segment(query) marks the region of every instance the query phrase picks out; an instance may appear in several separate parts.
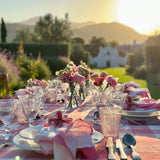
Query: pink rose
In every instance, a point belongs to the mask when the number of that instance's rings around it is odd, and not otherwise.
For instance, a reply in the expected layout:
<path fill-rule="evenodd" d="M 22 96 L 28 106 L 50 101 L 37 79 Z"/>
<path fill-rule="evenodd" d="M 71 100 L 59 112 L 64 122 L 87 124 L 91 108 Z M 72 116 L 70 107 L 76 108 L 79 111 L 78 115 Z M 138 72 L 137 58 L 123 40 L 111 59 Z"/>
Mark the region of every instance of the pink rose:
<path fill-rule="evenodd" d="M 102 77 L 96 77 L 94 80 L 94 85 L 99 86 L 101 86 L 103 84 L 104 78 Z"/>
<path fill-rule="evenodd" d="M 107 75 L 108 77 L 108 73 L 104 72 L 101 72 L 100 77 L 104 77 L 104 79 Z"/>
<path fill-rule="evenodd" d="M 115 86 L 117 85 L 117 83 L 116 79 L 111 76 L 107 76 L 106 79 L 106 80 L 115 90 Z"/>
<path fill-rule="evenodd" d="M 83 83 L 85 79 L 85 77 L 79 74 L 75 74 L 74 77 L 74 81 L 81 85 L 83 85 Z"/>

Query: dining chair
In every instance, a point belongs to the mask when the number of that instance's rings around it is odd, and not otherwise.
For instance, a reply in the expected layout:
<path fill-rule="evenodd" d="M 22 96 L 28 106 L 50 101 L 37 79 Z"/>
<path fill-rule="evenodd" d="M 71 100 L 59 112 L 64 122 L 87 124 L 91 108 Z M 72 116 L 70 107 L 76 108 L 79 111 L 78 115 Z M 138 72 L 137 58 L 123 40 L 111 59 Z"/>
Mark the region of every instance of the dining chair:
<path fill-rule="evenodd" d="M 6 95 L 9 95 L 9 85 L 8 74 L 2 73 L 0 73 L 0 85 L 4 80 L 5 82 Z"/>

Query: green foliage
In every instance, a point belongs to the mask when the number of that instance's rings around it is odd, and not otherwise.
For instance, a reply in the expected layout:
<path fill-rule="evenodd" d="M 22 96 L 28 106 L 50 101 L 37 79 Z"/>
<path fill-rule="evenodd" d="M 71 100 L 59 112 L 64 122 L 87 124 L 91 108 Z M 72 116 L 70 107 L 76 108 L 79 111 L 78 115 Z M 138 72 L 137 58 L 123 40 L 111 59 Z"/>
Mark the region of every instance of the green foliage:
<path fill-rule="evenodd" d="M 16 31 L 16 36 L 13 40 L 13 43 L 20 43 L 18 42 L 23 41 L 23 43 L 32 43 L 36 40 L 34 39 L 38 39 L 37 38 L 35 34 L 35 33 L 30 31 L 29 28 L 23 28 L 25 29 L 20 29 Z"/>
<path fill-rule="evenodd" d="M 51 73 L 48 66 L 47 66 L 46 62 L 42 61 L 44 60 L 40 60 L 40 62 L 39 62 L 34 59 L 31 59 L 29 58 L 25 55 L 22 54 L 18 56 L 16 60 L 16 65 L 17 63 L 20 67 L 20 75 L 22 79 L 22 81 L 26 82 L 29 78 L 38 79 L 49 79 L 51 75 Z"/>
<path fill-rule="evenodd" d="M 70 29 L 70 25 L 68 17 L 68 14 L 65 14 L 65 18 L 63 19 L 59 19 L 56 17 L 53 18 L 51 14 L 48 14 L 43 17 L 40 17 L 39 21 L 37 22 L 34 30 L 36 35 L 37 35 L 37 39 L 36 42 L 69 42 L 71 39 L 72 33 Z"/>
<path fill-rule="evenodd" d="M 150 83 L 154 84 L 158 84 L 159 86 L 160 82 L 160 69 L 159 65 L 160 55 L 160 46 L 147 46 L 146 49 L 146 54 L 147 70 L 147 79 Z"/>
<path fill-rule="evenodd" d="M 68 43 L 47 43 L 37 44 L 39 43 L 25 44 L 25 43 L 23 44 L 24 52 L 29 56 L 31 52 L 33 57 L 37 57 L 39 52 L 43 53 L 42 54 L 42 56 L 66 56 L 66 57 L 68 56 L 70 51 L 70 47 Z M 6 50 L 13 52 L 11 53 L 17 54 L 17 52 L 19 47 L 19 43 L 1 43 L 0 46 L 2 49 L 8 49 Z"/>
<path fill-rule="evenodd" d="M 160 34 L 156 34 L 152 36 L 149 36 L 147 40 L 146 41 L 147 45 L 150 45 L 148 46 L 153 45 L 151 46 L 159 45 L 160 43 Z"/>
<path fill-rule="evenodd" d="M 141 65 L 139 68 L 138 66 L 134 72 L 134 77 L 137 78 L 142 79 L 146 79 L 146 65 Z"/>
<path fill-rule="evenodd" d="M 95 55 L 96 57 L 99 51 L 99 48 L 100 46 L 105 47 L 107 44 L 104 38 L 102 37 L 98 38 L 95 36 L 94 35 L 90 41 L 90 44 L 87 46 L 86 47 L 90 53 L 94 58 Z"/>
<path fill-rule="evenodd" d="M 72 44 L 78 43 L 83 44 L 85 43 L 84 39 L 78 37 L 74 37 L 76 38 L 73 38 L 71 42 L 72 42 Z"/>
<path fill-rule="evenodd" d="M 83 45 L 79 44 L 73 44 L 72 46 L 70 58 L 72 62 L 73 61 L 76 65 L 78 65 L 80 64 L 80 61 L 82 61 L 88 64 L 88 59 L 89 53 L 85 51 Z"/>
<path fill-rule="evenodd" d="M 10 54 L 4 50 L 4 51 L 1 52 L 0 50 L 0 73 L 7 73 L 9 78 L 9 89 L 11 93 L 12 89 L 12 88 L 16 86 L 18 82 L 20 77 L 19 76 L 19 70 L 18 66 L 14 64 L 14 56 L 10 56 Z M 0 86 L 0 93 L 1 91 L 2 95 L 6 93 L 4 92 L 3 91 L 4 87 L 4 83 L 3 82 Z"/>
<path fill-rule="evenodd" d="M 134 53 L 129 53 L 128 56 L 128 65 L 127 72 L 130 73 L 134 73 L 136 69 L 140 67 L 141 65 L 145 65 L 146 64 L 145 59 L 145 49 L 143 48 L 139 48 L 139 49 L 133 52 Z"/>
<path fill-rule="evenodd" d="M 115 47 L 119 46 L 119 43 L 116 41 L 110 41 L 109 43 L 111 47 L 115 48 Z"/>
<path fill-rule="evenodd" d="M 55 57 L 51 57 L 49 58 L 45 57 L 45 59 L 47 62 L 48 67 L 49 65 L 50 71 L 53 73 L 51 74 L 55 76 L 55 72 L 57 71 L 65 68 L 68 62 L 68 61 Z"/>
<path fill-rule="evenodd" d="M 6 26 L 4 21 L 2 17 L 1 19 L 1 42 L 5 43 L 6 42 L 7 32 Z"/>
<path fill-rule="evenodd" d="M 126 69 L 127 72 L 129 73 L 133 73 L 135 69 L 136 66 L 135 62 L 135 60 L 136 62 L 135 57 L 133 53 L 129 53 L 128 56 L 128 65 Z"/>

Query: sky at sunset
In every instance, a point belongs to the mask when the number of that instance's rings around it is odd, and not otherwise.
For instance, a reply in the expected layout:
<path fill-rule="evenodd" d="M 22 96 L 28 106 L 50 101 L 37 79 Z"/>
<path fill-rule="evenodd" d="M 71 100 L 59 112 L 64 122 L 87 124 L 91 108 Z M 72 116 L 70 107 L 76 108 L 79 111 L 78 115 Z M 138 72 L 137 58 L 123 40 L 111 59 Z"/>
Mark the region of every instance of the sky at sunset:
<path fill-rule="evenodd" d="M 80 22 L 93 21 L 98 23 L 105 22 L 103 23 L 115 22 L 115 21 L 133 28 L 140 33 L 145 34 L 149 34 L 151 31 L 160 29 L 160 0 L 0 0 L 0 19 L 2 16 L 5 22 L 18 22 L 23 21 L 36 16 L 43 16 L 48 13 L 50 13 L 54 16 L 56 16 L 59 18 L 64 18 L 65 13 L 69 13 L 69 17 L 71 22 Z"/>

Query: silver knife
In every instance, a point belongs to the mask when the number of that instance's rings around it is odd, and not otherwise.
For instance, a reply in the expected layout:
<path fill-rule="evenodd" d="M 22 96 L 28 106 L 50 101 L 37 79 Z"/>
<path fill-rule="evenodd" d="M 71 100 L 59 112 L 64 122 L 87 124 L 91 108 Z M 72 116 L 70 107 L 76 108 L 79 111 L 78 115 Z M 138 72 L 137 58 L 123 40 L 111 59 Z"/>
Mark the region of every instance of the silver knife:
<path fill-rule="evenodd" d="M 118 148 L 120 153 L 120 159 L 123 160 L 127 160 L 127 156 L 126 153 L 125 153 L 120 139 L 116 139 L 116 148 Z"/>
<path fill-rule="evenodd" d="M 108 155 L 108 160 L 115 160 L 116 158 L 114 152 L 114 148 L 113 137 L 108 137 L 107 141 L 106 146 L 107 147 L 109 152 Z"/>

